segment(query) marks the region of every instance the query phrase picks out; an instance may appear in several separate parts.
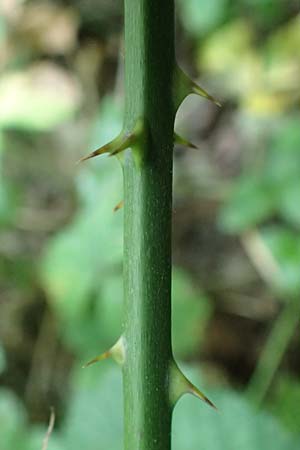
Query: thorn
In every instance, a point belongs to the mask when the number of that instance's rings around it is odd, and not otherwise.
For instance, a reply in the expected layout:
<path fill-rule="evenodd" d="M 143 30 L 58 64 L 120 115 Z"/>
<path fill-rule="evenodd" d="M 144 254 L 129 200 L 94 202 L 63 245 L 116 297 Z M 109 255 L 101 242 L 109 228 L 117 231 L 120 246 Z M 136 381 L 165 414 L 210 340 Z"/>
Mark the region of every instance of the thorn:
<path fill-rule="evenodd" d="M 192 92 L 209 100 L 219 107 L 222 107 L 222 105 L 219 101 L 209 94 L 202 88 L 196 84 L 197 83 L 192 82 Z"/>
<path fill-rule="evenodd" d="M 77 164 L 79 164 L 90 159 L 94 157 L 102 154 L 109 153 L 109 148 L 113 141 L 111 141 L 111 142 L 99 148 L 87 155 L 81 158 L 77 161 Z"/>
<path fill-rule="evenodd" d="M 172 405 L 175 406 L 176 402 L 185 394 L 191 394 L 197 397 L 216 410 L 217 410 L 216 406 L 197 388 L 189 381 L 178 367 L 174 359 L 171 364 L 170 371 L 170 400 Z"/>
<path fill-rule="evenodd" d="M 110 350 L 109 350 L 97 356 L 82 366 L 82 368 L 85 368 L 97 362 L 101 361 L 110 357 L 111 357 L 111 353 Z"/>
<path fill-rule="evenodd" d="M 189 141 L 176 133 L 174 133 L 174 142 L 177 144 L 188 147 L 195 149 L 198 149 L 198 147 L 194 144 Z"/>
<path fill-rule="evenodd" d="M 126 149 L 136 144 L 139 140 L 143 131 L 143 122 L 140 118 L 136 123 L 132 131 L 126 131 L 122 130 L 120 134 L 114 139 L 108 143 L 101 147 L 95 150 L 86 156 L 79 159 L 78 163 L 80 163 L 99 155 L 107 153 L 111 156 L 114 156 Z"/>
<path fill-rule="evenodd" d="M 196 397 L 200 399 L 216 410 L 218 411 L 217 407 L 196 387 L 191 383 L 187 380 L 188 381 L 190 385 L 190 389 L 189 393 L 190 393 Z"/>
<path fill-rule="evenodd" d="M 122 200 L 114 207 L 113 212 L 116 212 L 122 208 L 124 204 L 124 200 Z"/>
<path fill-rule="evenodd" d="M 107 351 L 97 356 L 81 367 L 85 368 L 99 361 L 101 361 L 110 357 L 116 361 L 119 365 L 123 364 L 125 360 L 125 350 L 124 339 L 122 335 L 117 342 Z"/>
<path fill-rule="evenodd" d="M 109 156 L 114 156 L 126 149 L 130 147 L 135 143 L 135 139 L 136 137 L 134 133 L 132 131 L 131 133 L 127 133 L 121 136 L 120 134 L 119 138 L 120 136 L 120 140 L 118 143 L 115 147 L 110 153 Z"/>
<path fill-rule="evenodd" d="M 194 93 L 211 101 L 220 107 L 221 103 L 217 100 L 201 87 L 198 85 L 185 74 L 178 65 L 175 70 L 174 94 L 174 98 L 176 99 L 175 104 L 176 108 L 178 108 L 184 99 L 190 94 Z"/>

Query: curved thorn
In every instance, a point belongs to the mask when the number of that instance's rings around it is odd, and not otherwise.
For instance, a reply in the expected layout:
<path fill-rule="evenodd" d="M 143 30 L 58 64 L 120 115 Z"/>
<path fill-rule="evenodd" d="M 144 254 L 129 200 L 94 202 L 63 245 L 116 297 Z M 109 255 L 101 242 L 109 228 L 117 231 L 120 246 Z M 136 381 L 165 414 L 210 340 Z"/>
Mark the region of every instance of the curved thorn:
<path fill-rule="evenodd" d="M 216 410 L 218 410 L 216 406 L 203 394 L 200 390 L 191 383 L 189 381 L 190 386 L 190 390 L 189 393 L 200 399 Z"/>
<path fill-rule="evenodd" d="M 125 348 L 124 339 L 122 335 L 117 342 L 107 351 L 97 356 L 88 362 L 84 365 L 81 367 L 85 368 L 99 361 L 101 361 L 110 357 L 115 360 L 118 364 L 122 365 L 124 363 L 125 359 Z"/>
<path fill-rule="evenodd" d="M 107 351 L 97 356 L 82 366 L 82 368 L 85 368 L 97 362 L 101 361 L 110 357 L 111 355 L 110 351 Z"/>
<path fill-rule="evenodd" d="M 107 144 L 99 148 L 87 155 L 81 158 L 77 161 L 78 164 L 94 157 L 100 155 L 111 152 L 110 151 L 110 148 L 111 144 L 115 141 L 112 141 Z"/>
<path fill-rule="evenodd" d="M 198 147 L 194 144 L 189 141 L 176 133 L 174 133 L 174 142 L 177 144 L 188 147 L 195 149 L 198 149 Z"/>
<path fill-rule="evenodd" d="M 134 133 L 127 133 L 122 136 L 120 136 L 120 140 L 113 150 L 110 152 L 109 157 L 114 156 L 132 146 L 132 143 L 133 145 L 135 141 L 135 137 Z"/>
<path fill-rule="evenodd" d="M 184 394 L 191 394 L 197 397 L 203 401 L 210 406 L 217 410 L 216 406 L 198 389 L 189 381 L 178 367 L 174 360 L 170 367 L 170 400 L 173 407 L 176 403 Z"/>
<path fill-rule="evenodd" d="M 177 109 L 184 99 L 190 94 L 194 93 L 207 99 L 211 101 L 217 105 L 217 106 L 221 106 L 220 102 L 217 100 L 201 87 L 198 85 L 185 74 L 181 68 L 177 66 L 175 70 L 174 78 L 174 91 L 175 105 Z"/>
<path fill-rule="evenodd" d="M 116 212 L 122 208 L 124 204 L 124 200 L 122 200 L 114 207 L 113 212 Z"/>
<path fill-rule="evenodd" d="M 138 119 L 132 131 L 126 131 L 122 130 L 120 134 L 114 139 L 108 143 L 92 152 L 86 156 L 79 159 L 78 163 L 80 163 L 99 155 L 106 153 L 110 156 L 114 156 L 132 146 L 136 144 L 140 139 L 143 132 L 143 119 Z"/>
<path fill-rule="evenodd" d="M 222 105 L 219 101 L 209 94 L 202 88 L 198 85 L 196 83 L 192 82 L 192 92 L 207 99 L 211 101 L 219 107 L 222 107 Z"/>

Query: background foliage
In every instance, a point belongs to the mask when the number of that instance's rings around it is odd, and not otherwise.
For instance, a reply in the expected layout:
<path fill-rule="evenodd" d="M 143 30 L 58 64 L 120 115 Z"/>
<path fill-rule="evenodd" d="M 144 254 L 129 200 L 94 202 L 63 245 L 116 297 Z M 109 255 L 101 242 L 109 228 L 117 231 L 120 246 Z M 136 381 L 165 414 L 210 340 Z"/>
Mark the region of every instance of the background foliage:
<path fill-rule="evenodd" d="M 175 149 L 174 214 L 173 340 L 175 353 L 197 384 L 204 388 L 221 411 L 218 415 L 191 397 L 182 399 L 175 410 L 173 438 L 175 450 L 215 449 L 286 450 L 299 447 L 300 355 L 299 335 L 300 293 L 300 130 L 299 125 L 300 35 L 298 2 L 278 0 L 210 0 L 177 0 L 177 57 L 184 69 L 224 103 L 221 111 L 209 103 L 191 97 L 184 102 L 177 116 L 176 129 L 197 145 L 199 150 Z M 114 343 L 120 332 L 122 313 L 122 210 L 113 214 L 113 208 L 122 198 L 122 177 L 119 165 L 113 158 L 99 158 L 80 166 L 75 165 L 78 158 L 107 141 L 121 129 L 123 99 L 122 2 L 101 0 L 51 1 L 2 0 L 0 7 L 0 290 L 0 444 L 1 450 L 32 450 L 41 448 L 51 405 L 56 409 L 56 424 L 48 449 L 121 449 L 122 435 L 121 379 L 117 369 L 109 361 L 82 371 L 82 364 Z"/>

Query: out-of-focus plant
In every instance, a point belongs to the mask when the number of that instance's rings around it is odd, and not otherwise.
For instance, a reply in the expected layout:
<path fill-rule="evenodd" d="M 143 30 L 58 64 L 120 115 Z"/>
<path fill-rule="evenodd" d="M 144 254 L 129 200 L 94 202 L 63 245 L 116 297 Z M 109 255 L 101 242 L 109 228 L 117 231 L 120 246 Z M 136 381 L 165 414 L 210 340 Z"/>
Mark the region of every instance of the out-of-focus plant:
<path fill-rule="evenodd" d="M 300 316 L 300 304 L 299 300 L 300 284 L 299 280 L 300 260 L 300 248 L 297 230 L 300 225 L 297 203 L 300 193 L 299 171 L 300 163 L 300 136 L 298 122 L 298 117 L 293 117 L 280 125 L 274 134 L 262 157 L 254 161 L 252 169 L 242 174 L 235 184 L 232 195 L 228 203 L 221 213 L 220 221 L 224 229 L 242 234 L 242 241 L 249 255 L 260 274 L 277 296 L 284 300 L 283 310 L 276 321 L 263 351 L 249 388 L 249 394 L 256 402 L 260 402 L 264 397 L 299 322 Z M 276 225 L 267 223 L 276 217 L 282 221 Z M 250 231 L 254 227 L 259 227 L 258 231 Z"/>
<path fill-rule="evenodd" d="M 48 450 L 109 448 L 120 449 L 122 444 L 121 379 L 115 369 L 105 366 L 82 372 L 78 366 L 95 352 L 109 346 L 117 337 L 121 325 L 122 309 L 121 259 L 122 249 L 122 210 L 114 215 L 111 208 L 121 200 L 121 176 L 113 159 L 102 160 L 81 168 L 79 175 L 73 180 L 76 211 L 61 230 L 49 226 L 50 213 L 41 222 L 31 215 L 24 217 L 24 174 L 18 179 L 7 173 L 7 164 L 20 171 L 26 162 L 45 161 L 33 171 L 45 179 L 57 181 L 56 170 L 38 155 L 50 155 L 52 147 L 48 147 L 47 138 L 56 130 L 55 144 L 61 155 L 58 166 L 72 166 L 73 154 L 64 162 L 61 138 L 66 132 L 59 126 L 74 117 L 83 98 L 77 71 L 80 65 L 91 70 L 92 63 L 87 54 L 100 55 L 103 43 L 89 46 L 84 38 L 73 55 L 78 22 L 71 8 L 85 7 L 84 2 L 75 2 L 66 14 L 45 2 L 12 2 L 18 4 L 13 21 L 23 8 L 27 11 L 16 35 L 13 22 L 8 24 L 0 16 L 0 81 L 1 171 L 0 186 L 1 278 L 5 280 L 4 299 L 8 288 L 25 296 L 34 291 L 37 274 L 50 308 L 55 314 L 58 332 L 64 346 L 72 350 L 75 362 L 69 378 L 60 380 L 66 404 L 62 419 L 58 410 L 57 428 L 52 433 Z M 291 4 L 280 2 L 241 0 L 233 3 L 225 1 L 182 0 L 178 4 L 182 22 L 195 53 L 197 66 L 206 80 L 234 104 L 235 130 L 247 136 L 246 150 L 242 155 L 245 169 L 232 183 L 232 193 L 221 215 L 223 229 L 239 236 L 250 258 L 283 310 L 275 327 L 279 340 L 271 334 L 259 365 L 257 383 L 252 384 L 252 398 L 259 403 L 269 392 L 265 405 L 296 435 L 299 428 L 298 408 L 299 383 L 290 376 L 274 378 L 274 374 L 285 353 L 298 320 L 297 304 L 293 303 L 299 288 L 299 254 L 298 235 L 299 221 L 297 167 L 299 158 L 298 113 L 286 114 L 287 109 L 298 105 L 299 55 L 299 26 L 297 18 L 291 18 Z M 173 445 L 176 450 L 195 450 L 201 448 L 290 449 L 299 447 L 299 436 L 294 438 L 266 413 L 258 413 L 241 394 L 225 388 L 213 394 L 221 412 L 217 415 L 207 408 L 202 408 L 191 398 L 183 398 L 175 412 Z M 213 309 L 208 295 L 191 286 L 191 280 L 183 270 L 173 270 L 173 350 L 179 359 L 195 358 L 201 348 L 203 332 Z M 29 423 L 23 406 L 10 389 L 4 389 L 0 397 L 0 447 L 6 450 L 40 449 L 45 429 Z M 108 99 L 103 101 L 91 147 L 104 144 L 121 130 L 121 106 Z M 42 258 L 28 254 L 26 232 L 33 223 L 44 240 Z M 12 233 L 20 234 L 26 258 L 12 238 Z M 12 361 L 3 351 L 0 368 L 11 367 Z M 84 81 L 91 98 L 97 103 L 97 96 L 88 84 L 88 72 Z M 8 47 L 2 44 L 10 32 L 14 36 Z M 100 19 L 106 22 L 101 9 L 108 2 L 99 2 Z M 96 32 L 95 17 L 85 17 Z M 197 383 L 205 383 L 191 372 L 191 379 Z M 74 132 L 89 133 L 82 124 Z M 56 188 L 62 200 L 64 195 L 59 184 Z M 189 198 L 189 185 L 181 188 Z M 67 41 L 57 40 L 57 36 L 69 36 Z M 199 167 L 195 165 L 194 172 L 199 179 Z M 43 382 L 43 366 L 39 378 Z M 33 28 L 31 20 L 38 17 Z M 274 389 L 268 389 L 274 379 Z M 1 322 L 2 331 L 8 327 Z M 67 61 L 61 55 L 67 53 Z"/>

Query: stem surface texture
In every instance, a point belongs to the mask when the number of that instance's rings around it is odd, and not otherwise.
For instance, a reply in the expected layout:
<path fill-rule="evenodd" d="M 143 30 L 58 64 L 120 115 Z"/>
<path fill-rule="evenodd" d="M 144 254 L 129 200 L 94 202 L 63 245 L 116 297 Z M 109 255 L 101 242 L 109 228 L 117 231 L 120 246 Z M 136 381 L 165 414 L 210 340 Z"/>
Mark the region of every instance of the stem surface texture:
<path fill-rule="evenodd" d="M 173 134 L 175 113 L 173 104 L 172 89 L 174 62 L 174 0 L 125 0 L 125 71 L 126 105 L 124 128 L 130 134 L 138 120 L 143 120 L 142 140 L 135 150 L 126 150 L 123 161 L 124 181 L 124 312 L 123 333 L 126 357 L 123 367 L 125 450 L 169 450 L 171 446 L 171 419 L 172 409 L 169 398 L 169 369 L 172 358 L 171 341 L 171 231 Z"/>

